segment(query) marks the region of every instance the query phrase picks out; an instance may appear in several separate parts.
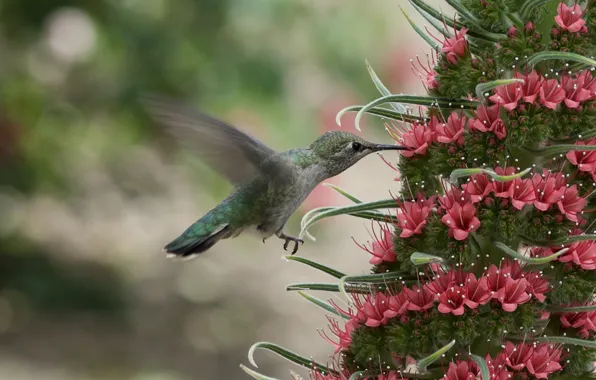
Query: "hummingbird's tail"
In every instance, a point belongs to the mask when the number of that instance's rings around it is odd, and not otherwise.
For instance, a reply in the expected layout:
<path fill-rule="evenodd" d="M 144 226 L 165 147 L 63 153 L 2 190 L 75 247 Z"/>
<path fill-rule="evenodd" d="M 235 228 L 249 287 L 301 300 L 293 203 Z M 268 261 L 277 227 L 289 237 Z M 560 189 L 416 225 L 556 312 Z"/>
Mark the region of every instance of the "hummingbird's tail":
<path fill-rule="evenodd" d="M 228 224 L 224 224 L 217 226 L 206 224 L 204 218 L 202 218 L 189 227 L 184 233 L 164 247 L 164 251 L 174 257 L 183 258 L 187 259 L 197 254 L 204 252 L 210 248 L 221 239 L 225 239 L 231 235 L 231 230 Z"/>

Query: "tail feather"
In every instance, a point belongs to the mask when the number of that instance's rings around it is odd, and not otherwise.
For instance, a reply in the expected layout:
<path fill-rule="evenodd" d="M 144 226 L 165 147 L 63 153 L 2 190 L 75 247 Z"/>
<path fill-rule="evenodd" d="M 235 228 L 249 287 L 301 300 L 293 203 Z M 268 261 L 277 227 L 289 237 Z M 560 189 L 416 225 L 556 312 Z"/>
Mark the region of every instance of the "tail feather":
<path fill-rule="evenodd" d="M 198 222 L 197 222 L 176 239 L 164 247 L 165 251 L 175 257 L 184 258 L 188 258 L 206 251 L 214 245 L 220 240 L 230 236 L 231 230 L 228 224 L 223 225 L 216 229 L 211 233 L 207 235 L 199 235 L 193 232 L 193 228 Z"/>

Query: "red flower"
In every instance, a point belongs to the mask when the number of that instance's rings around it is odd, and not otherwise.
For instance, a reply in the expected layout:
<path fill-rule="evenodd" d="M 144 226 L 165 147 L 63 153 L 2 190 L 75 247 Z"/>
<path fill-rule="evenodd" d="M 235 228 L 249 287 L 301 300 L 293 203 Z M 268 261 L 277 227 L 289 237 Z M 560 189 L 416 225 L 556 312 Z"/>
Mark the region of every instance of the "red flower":
<path fill-rule="evenodd" d="M 564 177 L 561 173 L 555 173 L 557 174 L 550 173 L 545 169 L 542 175 L 536 173 L 532 178 L 532 182 L 534 189 L 536 198 L 533 203 L 536 208 L 541 211 L 545 211 L 549 209 L 551 205 L 557 204 L 565 192 L 566 189 Z"/>
<path fill-rule="evenodd" d="M 462 206 L 472 201 L 470 194 L 456 187 L 453 187 L 446 192 L 445 196 L 438 198 L 439 204 L 440 205 L 439 210 L 447 210 L 453 207 L 453 204 L 458 203 Z"/>
<path fill-rule="evenodd" d="M 494 180 L 492 185 L 496 196 L 500 198 L 509 198 L 511 194 L 511 190 L 510 188 L 514 185 L 514 181 L 509 181 L 503 182 Z M 513 167 L 508 167 L 504 169 L 500 167 L 496 167 L 494 170 L 498 175 L 503 176 L 509 176 L 515 173 L 516 169 Z"/>
<path fill-rule="evenodd" d="M 425 288 L 434 294 L 438 296 L 442 293 L 446 291 L 454 282 L 455 277 L 453 271 L 445 272 L 439 269 L 439 271 L 432 281 L 425 284 Z"/>
<path fill-rule="evenodd" d="M 417 61 L 420 68 L 416 67 L 411 59 L 412 66 L 411 67 L 415 74 L 418 75 L 427 91 L 431 90 L 438 89 L 439 83 L 437 79 L 438 73 L 433 69 L 436 65 L 434 53 L 430 58 L 427 54 L 427 61 L 426 65 L 422 63 L 417 56 Z"/>
<path fill-rule="evenodd" d="M 473 380 L 477 379 L 479 375 L 479 371 L 476 362 L 461 361 L 457 360 L 459 361 L 449 363 L 448 371 L 447 372 L 442 379 L 447 380 Z"/>
<path fill-rule="evenodd" d="M 473 119 L 470 119 L 468 127 L 472 131 L 474 130 L 482 132 L 493 132 L 499 139 L 503 139 L 506 135 L 506 131 L 504 121 L 499 117 L 500 111 L 500 104 L 496 104 L 489 107 L 483 105 L 478 107 L 476 113 L 477 118 Z"/>
<path fill-rule="evenodd" d="M 513 374 L 507 371 L 506 362 L 506 355 L 502 352 L 493 359 L 488 353 L 485 359 L 486 363 L 489 368 L 490 378 L 492 380 L 508 380 L 512 378 Z"/>
<path fill-rule="evenodd" d="M 536 298 L 541 302 L 544 302 L 546 298 L 544 294 L 550 291 L 550 282 L 543 278 L 542 274 L 538 272 L 529 272 L 524 275 L 529 285 L 528 292 Z"/>
<path fill-rule="evenodd" d="M 518 83 L 512 83 L 504 86 L 500 86 L 495 89 L 495 94 L 488 98 L 493 102 L 501 105 L 508 111 L 515 109 L 523 94 L 521 85 Z"/>
<path fill-rule="evenodd" d="M 446 58 L 449 62 L 453 64 L 457 64 L 458 57 L 463 57 L 467 50 L 467 42 L 465 38 L 468 28 L 463 28 L 458 31 L 456 29 L 454 37 L 447 38 L 443 44 L 442 48 L 442 52 L 446 54 Z"/>
<path fill-rule="evenodd" d="M 506 342 L 504 352 L 507 366 L 512 369 L 517 371 L 521 370 L 526 367 L 526 362 L 532 357 L 534 350 L 531 344 L 526 343 L 522 343 L 515 345 L 510 342 Z"/>
<path fill-rule="evenodd" d="M 457 240 L 464 240 L 468 238 L 469 233 L 474 231 L 479 228 L 480 222 L 476 215 L 476 209 L 472 203 L 467 203 L 462 206 L 458 203 L 454 203 L 453 205 L 441 219 L 442 222 L 449 227 L 449 235 L 453 237 Z"/>
<path fill-rule="evenodd" d="M 564 100 L 566 95 L 564 90 L 556 79 L 552 79 L 550 80 L 545 80 L 542 84 L 540 91 L 540 100 L 541 104 L 548 108 L 556 109 L 556 106 Z"/>
<path fill-rule="evenodd" d="M 430 208 L 422 203 L 405 201 L 401 206 L 400 211 L 397 216 L 399 226 L 402 230 L 400 237 L 405 238 L 422 233 L 423 228 L 427 223 L 427 218 L 430 212 Z"/>
<path fill-rule="evenodd" d="M 470 194 L 473 203 L 479 202 L 493 191 L 493 187 L 487 176 L 484 174 L 476 174 L 468 178 L 468 183 L 462 185 L 462 187 L 466 193 Z"/>
<path fill-rule="evenodd" d="M 431 144 L 434 139 L 434 131 L 430 128 L 420 123 L 414 122 L 416 123 L 411 123 L 411 128 L 408 130 L 401 133 L 401 138 L 400 143 L 410 149 L 401 151 L 401 154 L 405 157 L 409 158 L 415 155 L 425 155 L 429 145 Z"/>
<path fill-rule="evenodd" d="M 488 303 L 491 298 L 491 295 L 488 290 L 487 278 L 481 277 L 479 281 L 473 273 L 469 273 L 466 277 L 465 282 L 466 297 L 464 302 L 470 309 L 474 309 L 481 305 Z"/>
<path fill-rule="evenodd" d="M 558 25 L 564 30 L 571 32 L 578 32 L 584 26 L 585 22 L 581 17 L 583 14 L 582 10 L 580 6 L 576 4 L 569 8 L 565 3 L 560 3 L 557 8 L 557 16 L 555 16 L 555 20 Z"/>
<path fill-rule="evenodd" d="M 586 241 L 581 241 L 573 243 L 567 246 L 569 250 L 559 257 L 559 261 L 564 262 L 572 262 L 577 265 L 586 270 L 592 270 L 596 269 L 596 242 L 588 240 Z M 573 231 L 577 233 L 577 230 Z"/>
<path fill-rule="evenodd" d="M 583 87 L 584 86 L 585 76 L 578 76 L 577 78 L 573 78 L 567 74 L 563 74 L 561 78 L 561 84 L 565 92 L 566 96 L 564 101 L 566 106 L 573 109 L 579 107 L 580 103 L 590 99 L 591 95 L 589 90 Z"/>
<path fill-rule="evenodd" d="M 518 305 L 525 303 L 531 299 L 531 295 L 526 292 L 530 286 L 525 278 L 515 280 L 510 277 L 505 280 L 505 286 L 498 291 L 496 298 L 502 305 L 503 311 L 512 312 L 516 310 Z"/>
<path fill-rule="evenodd" d="M 438 142 L 445 143 L 451 143 L 455 142 L 459 145 L 464 145 L 464 124 L 465 126 L 467 121 L 466 117 L 457 112 L 452 112 L 449 117 L 447 123 L 441 123 L 436 126 L 436 137 Z"/>
<path fill-rule="evenodd" d="M 426 310 L 432 307 L 436 299 L 435 295 L 423 287 L 413 286 L 412 289 L 408 288 L 403 288 L 410 302 L 407 307 L 408 310 L 415 311 L 421 311 Z"/>
<path fill-rule="evenodd" d="M 578 79 L 582 77 L 583 84 L 583 88 L 587 90 L 593 99 L 596 94 L 596 78 L 592 77 L 591 71 L 589 70 L 584 70 L 578 75 Z"/>
<path fill-rule="evenodd" d="M 440 312 L 445 314 L 450 313 L 457 316 L 464 314 L 465 296 L 465 289 L 457 285 L 453 285 L 444 292 L 439 296 L 439 302 L 438 309 Z"/>
<path fill-rule="evenodd" d="M 359 324 L 358 320 L 352 318 L 345 323 L 344 329 L 341 329 L 337 320 L 327 316 L 329 323 L 329 327 L 332 333 L 338 338 L 338 342 L 336 342 L 329 337 L 324 331 L 319 331 L 321 336 L 335 347 L 334 353 L 337 353 L 342 350 L 350 348 L 351 342 L 351 336 L 352 332 Z"/>
<path fill-rule="evenodd" d="M 388 299 L 384 293 L 379 292 L 374 295 L 367 295 L 364 302 L 358 297 L 354 299 L 357 310 L 356 318 L 367 326 L 370 327 L 377 327 L 388 322 L 388 318 L 384 316 L 385 311 L 389 309 L 389 304 Z"/>
<path fill-rule="evenodd" d="M 561 198 L 557 203 L 557 205 L 561 213 L 565 215 L 569 220 L 574 222 L 578 222 L 577 213 L 581 212 L 587 204 L 587 200 L 578 196 L 578 192 L 577 185 L 573 185 L 566 188 Z"/>
<path fill-rule="evenodd" d="M 407 311 L 410 301 L 406 293 L 403 291 L 395 295 L 389 297 L 389 304 L 388 309 L 384 313 L 384 317 L 391 318 L 402 315 Z"/>
<path fill-rule="evenodd" d="M 593 172 L 596 168 L 596 151 L 583 151 L 571 150 L 566 154 L 566 158 L 568 159 L 570 163 L 578 167 L 579 171 L 589 172 Z M 574 145 L 596 145 L 596 137 L 586 141 L 577 141 Z"/>
<path fill-rule="evenodd" d="M 556 347 L 547 343 L 543 343 L 537 345 L 534 349 L 530 359 L 526 362 L 527 370 L 537 378 L 540 379 L 546 379 L 550 373 L 559 371 L 563 368 L 560 364 L 562 351 L 561 347 Z"/>
<path fill-rule="evenodd" d="M 543 79 L 534 69 L 530 74 L 524 75 L 518 72 L 514 72 L 514 78 L 521 79 L 525 80 L 521 86 L 522 90 L 522 98 L 525 102 L 530 103 L 534 103 L 537 97 L 543 82 Z"/>
<path fill-rule="evenodd" d="M 365 246 L 356 243 L 359 247 L 372 255 L 369 261 L 369 264 L 378 265 L 384 262 L 395 262 L 397 258 L 393 249 L 394 247 L 393 240 L 394 234 L 388 227 L 381 225 L 381 237 L 378 237 L 373 227 L 373 231 L 374 241 L 370 249 Z"/>
<path fill-rule="evenodd" d="M 535 200 L 535 196 L 534 189 L 530 180 L 529 179 L 523 180 L 520 178 L 516 178 L 513 183 L 509 188 L 509 196 L 511 199 L 512 204 L 516 209 L 521 210 L 524 206 L 528 204 L 532 204 Z"/>
<path fill-rule="evenodd" d="M 572 328 L 579 329 L 578 333 L 581 337 L 585 339 L 589 337 L 589 331 L 596 331 L 596 311 L 590 311 L 588 312 L 577 312 L 567 313 L 561 314 L 560 319 L 562 326 L 566 328 Z"/>

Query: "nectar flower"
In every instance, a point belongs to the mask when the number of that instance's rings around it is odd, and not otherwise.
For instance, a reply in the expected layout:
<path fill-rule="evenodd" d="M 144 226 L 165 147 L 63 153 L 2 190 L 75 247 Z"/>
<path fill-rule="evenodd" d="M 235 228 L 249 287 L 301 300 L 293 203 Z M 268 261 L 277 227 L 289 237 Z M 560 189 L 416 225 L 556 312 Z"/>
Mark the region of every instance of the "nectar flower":
<path fill-rule="evenodd" d="M 526 279 L 519 279 L 515 280 L 510 277 L 505 280 L 505 286 L 501 288 L 497 294 L 496 298 L 502 305 L 503 311 L 512 312 L 516 310 L 518 305 L 525 303 L 531 299 L 531 295 L 527 293 L 529 285 Z"/>
<path fill-rule="evenodd" d="M 561 347 L 556 347 L 551 344 L 545 343 L 537 345 L 534 349 L 532 355 L 526 363 L 527 371 L 539 379 L 546 379 L 550 373 L 556 372 L 562 369 L 560 363 L 562 351 Z"/>
<path fill-rule="evenodd" d="M 488 98 L 494 103 L 499 104 L 503 106 L 508 112 L 516 108 L 518 103 L 522 97 L 522 86 L 518 83 L 512 83 L 504 86 L 500 86 L 495 89 L 495 94 Z"/>
<path fill-rule="evenodd" d="M 542 84 L 540 91 L 540 103 L 546 107 L 555 110 L 558 104 L 562 102 L 565 98 L 565 92 L 556 79 L 549 80 L 545 80 Z"/>
<path fill-rule="evenodd" d="M 422 80 L 423 84 L 427 91 L 432 90 L 438 89 L 439 83 L 437 79 L 438 75 L 434 68 L 436 66 L 436 62 L 433 50 L 433 54 L 430 58 L 427 53 L 427 61 L 426 65 L 422 63 L 418 57 L 416 57 L 418 64 L 419 68 L 414 65 L 413 60 L 409 60 L 412 64 L 411 68 L 414 73 Z"/>
<path fill-rule="evenodd" d="M 369 261 L 370 264 L 374 265 L 378 265 L 384 262 L 390 263 L 395 262 L 397 258 L 395 253 L 393 250 L 394 246 L 393 242 L 394 234 L 388 227 L 381 225 L 381 235 L 379 238 L 373 227 L 373 236 L 375 240 L 372 244 L 370 249 L 363 245 L 356 243 L 359 247 L 372 255 Z"/>
<path fill-rule="evenodd" d="M 527 75 L 524 75 L 518 72 L 514 72 L 514 78 L 521 79 L 525 80 L 521 86 L 522 92 L 522 99 L 527 103 L 534 103 L 540 91 L 541 86 L 543 82 L 543 78 L 534 70 Z"/>
<path fill-rule="evenodd" d="M 509 189 L 509 197 L 511 200 L 513 207 L 521 211 L 526 204 L 532 204 L 536 200 L 534 190 L 532 183 L 528 178 L 524 180 L 520 178 L 516 178 L 513 182 Z"/>
<path fill-rule="evenodd" d="M 544 170 L 542 175 L 536 173 L 532 178 L 532 183 L 535 193 L 536 198 L 533 203 L 536 208 L 541 211 L 545 211 L 549 209 L 551 205 L 557 204 L 565 192 L 566 190 L 565 182 L 562 174 L 558 173 L 554 174 Z"/>
<path fill-rule="evenodd" d="M 583 210 L 587 203 L 586 199 L 578 196 L 579 192 L 576 184 L 571 186 L 566 188 L 561 198 L 557 203 L 557 205 L 561 213 L 565 215 L 569 220 L 574 222 L 578 222 L 578 218 L 577 214 Z"/>
<path fill-rule="evenodd" d="M 438 308 L 439 312 L 446 314 L 450 313 L 457 316 L 464 314 L 465 296 L 465 289 L 457 285 L 453 285 L 444 292 L 439 296 L 439 303 Z"/>
<path fill-rule="evenodd" d="M 580 31 L 585 24 L 585 21 L 581 17 L 583 14 L 582 10 L 580 6 L 576 4 L 570 7 L 562 2 L 557 6 L 557 16 L 555 16 L 555 21 L 562 29 L 573 33 Z"/>
<path fill-rule="evenodd" d="M 459 361 L 449 363 L 448 371 L 447 372 L 442 379 L 447 380 L 473 380 L 477 379 L 479 375 L 479 371 L 476 362 L 461 361 L 457 360 Z"/>
<path fill-rule="evenodd" d="M 504 181 L 506 182 L 497 181 L 493 179 L 493 183 L 492 184 L 496 197 L 503 198 L 509 198 L 511 195 L 511 188 L 514 184 L 514 181 Z M 500 167 L 496 167 L 494 170 L 498 175 L 503 176 L 508 176 L 513 175 L 516 171 L 514 167 L 508 167 L 504 169 Z"/>
<path fill-rule="evenodd" d="M 493 191 L 493 187 L 487 176 L 484 174 L 475 174 L 469 178 L 467 183 L 462 185 L 462 187 L 466 193 L 470 194 L 473 203 L 479 202 Z"/>
<path fill-rule="evenodd" d="M 426 125 L 415 122 L 411 124 L 411 128 L 401 133 L 401 138 L 400 143 L 410 149 L 401 151 L 402 156 L 409 158 L 415 155 L 425 155 L 428 148 L 434 139 L 434 131 Z"/>
<path fill-rule="evenodd" d="M 358 326 L 358 322 L 356 319 L 352 319 L 348 320 L 345 324 L 344 329 L 341 328 L 336 320 L 328 316 L 327 317 L 329 324 L 329 328 L 334 335 L 338 338 L 338 342 L 336 342 L 329 337 L 324 331 L 320 331 L 320 335 L 327 341 L 332 344 L 335 348 L 334 354 L 342 350 L 349 348 L 351 343 L 351 335 L 353 330 Z"/>
<path fill-rule="evenodd" d="M 567 107 L 574 109 L 579 107 L 580 103 L 590 99 L 591 95 L 589 90 L 583 87 L 584 83 L 585 77 L 581 76 L 574 78 L 567 74 L 563 74 L 561 78 L 561 84 L 565 92 L 565 97 L 564 102 Z"/>
<path fill-rule="evenodd" d="M 596 269 L 596 242 L 587 240 L 585 241 L 575 242 L 567 246 L 569 250 L 559 257 L 559 261 L 564 262 L 572 262 L 576 265 L 580 266 L 583 270 L 592 270 Z"/>
<path fill-rule="evenodd" d="M 566 154 L 566 158 L 568 159 L 570 163 L 578 167 L 579 171 L 589 172 L 593 172 L 596 168 L 596 151 L 585 151 L 571 150 Z M 574 145 L 596 145 L 596 137 L 586 141 L 577 141 Z"/>
<path fill-rule="evenodd" d="M 403 291 L 395 295 L 389 297 L 389 309 L 384 312 L 384 316 L 388 318 L 392 318 L 403 314 L 407 311 L 410 301 L 406 293 Z"/>
<path fill-rule="evenodd" d="M 470 119 L 468 127 L 471 131 L 492 132 L 500 139 L 506 138 L 506 129 L 503 120 L 499 117 L 500 111 L 500 104 L 496 104 L 489 107 L 482 105 L 477 108 L 476 114 L 477 118 Z"/>
<path fill-rule="evenodd" d="M 357 310 L 356 318 L 367 326 L 370 327 L 377 327 L 387 323 L 388 318 L 384 316 L 385 311 L 389 309 L 389 304 L 387 296 L 384 293 L 380 292 L 373 295 L 367 295 L 363 302 L 359 297 L 354 299 Z"/>
<path fill-rule="evenodd" d="M 455 30 L 455 34 L 452 38 L 447 38 L 443 44 L 441 51 L 446 54 L 446 58 L 449 62 L 456 65 L 458 61 L 458 57 L 463 57 L 468 49 L 467 42 L 465 36 L 468 30 L 467 28 L 463 28 L 459 30 Z"/>
<path fill-rule="evenodd" d="M 473 204 L 471 202 L 462 206 L 458 203 L 454 203 L 453 205 L 441 219 L 442 222 L 449 227 L 449 235 L 453 237 L 457 240 L 464 240 L 468 238 L 469 233 L 477 230 L 480 226 L 480 222 L 476 215 L 476 210 Z"/>
<path fill-rule="evenodd" d="M 447 123 L 441 123 L 437 124 L 436 129 L 436 138 L 438 142 L 449 144 L 454 142 L 460 145 L 464 145 L 464 127 L 467 121 L 466 117 L 457 112 L 452 112 L 449 117 Z"/>
<path fill-rule="evenodd" d="M 590 311 L 588 312 L 574 312 L 561 314 L 560 319 L 562 326 L 566 328 L 572 328 L 579 329 L 578 334 L 584 339 L 588 338 L 591 331 L 596 331 L 596 311 Z"/>
<path fill-rule="evenodd" d="M 426 310 L 432 307 L 435 301 L 436 296 L 424 287 L 413 286 L 412 288 L 404 288 L 405 293 L 410 301 L 408 304 L 407 309 L 413 311 L 421 311 Z"/>
<path fill-rule="evenodd" d="M 524 369 L 528 360 L 532 357 L 534 350 L 531 344 L 527 343 L 522 343 L 515 345 L 510 342 L 506 342 L 504 349 L 505 361 L 508 367 L 514 370 L 518 371 Z"/>
<path fill-rule="evenodd" d="M 487 279 L 483 277 L 478 280 L 473 273 L 468 273 L 465 278 L 465 283 L 466 297 L 464 302 L 470 309 L 474 309 L 481 305 L 488 303 L 491 298 L 491 296 L 488 290 Z"/>
<path fill-rule="evenodd" d="M 430 213 L 430 208 L 423 203 L 411 202 L 407 201 L 400 205 L 400 211 L 397 216 L 399 226 L 402 230 L 400 237 L 405 238 L 415 235 L 421 234 L 424 227 L 427 223 L 427 218 Z"/>

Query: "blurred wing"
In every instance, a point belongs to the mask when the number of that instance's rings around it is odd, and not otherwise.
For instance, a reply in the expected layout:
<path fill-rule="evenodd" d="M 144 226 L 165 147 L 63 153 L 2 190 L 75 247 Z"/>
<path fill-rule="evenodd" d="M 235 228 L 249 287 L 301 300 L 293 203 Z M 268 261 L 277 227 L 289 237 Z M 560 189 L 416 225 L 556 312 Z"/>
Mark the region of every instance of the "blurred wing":
<path fill-rule="evenodd" d="M 171 100 L 155 96 L 146 96 L 142 100 L 151 116 L 183 145 L 192 149 L 202 161 L 227 178 L 233 183 L 240 183 L 255 175 L 257 170 L 262 170 L 266 175 L 278 176 L 288 169 L 285 164 L 276 160 L 266 160 L 277 153 L 272 149 L 255 139 L 226 123 Z M 266 165 L 261 165 L 266 161 Z"/>

